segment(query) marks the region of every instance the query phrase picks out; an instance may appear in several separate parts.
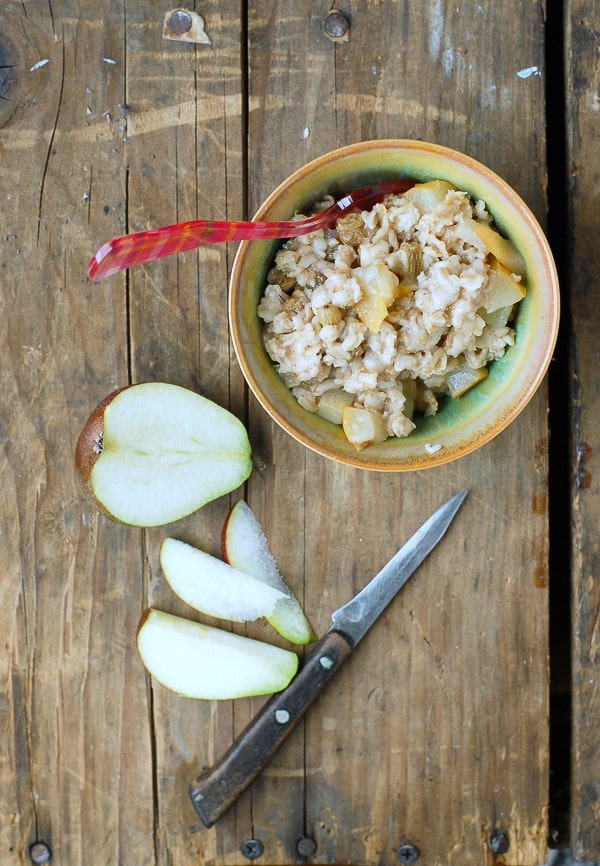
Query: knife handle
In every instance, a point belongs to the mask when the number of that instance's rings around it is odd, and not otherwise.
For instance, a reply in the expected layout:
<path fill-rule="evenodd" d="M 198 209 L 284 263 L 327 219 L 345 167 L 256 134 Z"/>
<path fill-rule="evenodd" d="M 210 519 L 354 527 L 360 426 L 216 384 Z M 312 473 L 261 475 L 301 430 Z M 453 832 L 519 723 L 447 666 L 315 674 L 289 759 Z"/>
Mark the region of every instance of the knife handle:
<path fill-rule="evenodd" d="M 330 629 L 315 645 L 307 657 L 300 671 L 285 690 L 272 696 L 251 721 L 216 765 L 198 777 L 190 789 L 190 797 L 199 816 L 205 826 L 210 828 L 265 767 L 275 752 L 300 720 L 310 705 L 335 674 L 352 649 L 352 645 L 342 633 Z"/>

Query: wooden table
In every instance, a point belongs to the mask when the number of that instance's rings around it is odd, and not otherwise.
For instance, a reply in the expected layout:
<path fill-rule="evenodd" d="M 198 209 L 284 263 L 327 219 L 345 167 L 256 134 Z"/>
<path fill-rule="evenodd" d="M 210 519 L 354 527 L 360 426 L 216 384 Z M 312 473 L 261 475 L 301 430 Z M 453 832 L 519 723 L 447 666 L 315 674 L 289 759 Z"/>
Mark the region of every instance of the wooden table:
<path fill-rule="evenodd" d="M 296 864 L 316 843 L 310 862 L 376 866 L 397 863 L 401 845 L 417 846 L 422 864 L 541 864 L 551 835 L 581 858 L 600 858 L 600 591 L 597 537 L 600 470 L 598 347 L 598 46 L 599 2 L 584 0 L 557 3 L 418 0 L 339 2 L 350 29 L 337 41 L 322 32 L 330 2 L 198 3 L 210 44 L 163 39 L 166 5 L 153 0 L 36 2 L 7 0 L 0 9 L 1 491 L 0 864 L 26 864 L 47 845 L 60 866 L 245 864 L 242 846 L 248 838 L 261 841 L 260 864 Z M 88 258 L 103 241 L 118 234 L 195 217 L 238 218 L 251 213 L 281 180 L 308 160 L 345 143 L 380 137 L 421 138 L 452 146 L 484 162 L 511 183 L 547 228 L 561 270 L 566 314 L 548 382 L 514 424 L 477 453 L 439 469 L 393 476 L 342 468 L 303 449 L 273 425 L 248 394 L 233 355 L 225 307 L 233 246 L 205 248 L 93 285 L 85 278 Z M 464 487 L 471 492 L 451 532 L 402 593 L 261 777 L 211 831 L 199 824 L 187 788 L 202 767 L 215 761 L 262 702 L 202 703 L 180 698 L 149 680 L 137 656 L 134 632 L 146 605 L 190 615 L 167 589 L 158 564 L 158 546 L 168 533 L 215 552 L 230 503 L 244 495 L 261 520 L 282 570 L 320 634 L 327 627 L 331 610 L 348 599 L 445 498 Z M 246 488 L 172 527 L 143 532 L 109 522 L 81 499 L 72 458 L 79 431 L 94 405 L 117 386 L 145 380 L 168 381 L 198 390 L 244 419 L 254 448 L 255 468 Z M 259 623 L 247 633 L 274 640 Z"/>

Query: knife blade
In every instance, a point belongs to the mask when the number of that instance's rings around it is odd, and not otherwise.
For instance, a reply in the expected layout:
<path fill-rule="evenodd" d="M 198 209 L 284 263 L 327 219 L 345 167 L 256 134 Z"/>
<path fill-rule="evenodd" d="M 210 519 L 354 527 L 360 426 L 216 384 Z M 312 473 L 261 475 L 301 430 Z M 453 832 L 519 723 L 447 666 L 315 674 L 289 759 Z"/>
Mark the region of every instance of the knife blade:
<path fill-rule="evenodd" d="M 271 697 L 214 766 L 200 775 L 190 787 L 190 797 L 198 815 L 205 826 L 210 827 L 235 801 L 267 765 L 275 752 L 295 727 L 311 704 L 333 677 L 341 665 L 414 572 L 442 538 L 467 495 L 467 491 L 462 491 L 451 498 L 434 513 L 425 522 L 366 586 L 346 604 L 332 614 L 332 625 L 311 650 L 299 672 L 287 688 Z"/>

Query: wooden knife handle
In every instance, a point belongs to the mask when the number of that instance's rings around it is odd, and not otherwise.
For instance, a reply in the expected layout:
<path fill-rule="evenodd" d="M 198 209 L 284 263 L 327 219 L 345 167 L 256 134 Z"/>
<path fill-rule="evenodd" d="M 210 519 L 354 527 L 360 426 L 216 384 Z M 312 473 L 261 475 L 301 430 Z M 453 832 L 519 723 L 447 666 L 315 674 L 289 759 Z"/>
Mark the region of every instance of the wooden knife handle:
<path fill-rule="evenodd" d="M 206 827 L 210 827 L 228 808 L 265 767 L 277 749 L 291 732 L 313 701 L 335 674 L 352 649 L 352 645 L 342 633 L 330 630 L 316 643 L 299 672 L 287 688 L 269 699 L 215 766 L 201 775 L 190 788 L 190 796 L 197 813 Z"/>

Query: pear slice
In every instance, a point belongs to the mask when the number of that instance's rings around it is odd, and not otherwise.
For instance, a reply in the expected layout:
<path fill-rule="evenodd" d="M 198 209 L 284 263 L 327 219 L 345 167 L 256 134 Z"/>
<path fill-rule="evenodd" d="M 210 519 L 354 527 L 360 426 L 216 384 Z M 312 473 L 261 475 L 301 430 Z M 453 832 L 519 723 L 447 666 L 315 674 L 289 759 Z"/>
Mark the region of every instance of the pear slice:
<path fill-rule="evenodd" d="M 201 699 L 228 699 L 281 692 L 290 682 L 298 669 L 298 658 L 294 652 L 154 609 L 149 609 L 143 616 L 138 627 L 137 648 L 144 665 L 150 674 L 165 687 L 185 697 Z"/>
<path fill-rule="evenodd" d="M 161 546 L 160 561 L 165 578 L 175 594 L 189 605 L 198 611 L 214 617 L 240 622 L 249 621 L 272 614 L 278 602 L 286 597 L 287 593 L 235 568 L 200 549 L 173 538 L 165 538 Z"/>
<path fill-rule="evenodd" d="M 273 611 L 265 617 L 271 626 L 284 638 L 295 644 L 304 645 L 316 640 L 316 636 L 300 605 L 285 582 L 278 568 L 261 525 L 249 506 L 244 500 L 240 500 L 230 511 L 222 532 L 222 552 L 225 559 L 234 567 L 261 581 L 266 585 L 283 593 L 286 596 L 278 601 Z"/>
<path fill-rule="evenodd" d="M 252 473 L 251 450 L 246 430 L 242 423 L 226 409 L 190 390 L 166 383 L 142 383 L 114 391 L 95 408 L 81 432 L 75 454 L 76 467 L 85 491 L 98 508 L 114 520 L 136 526 L 157 526 L 172 522 L 191 514 L 208 502 L 237 488 Z"/>

